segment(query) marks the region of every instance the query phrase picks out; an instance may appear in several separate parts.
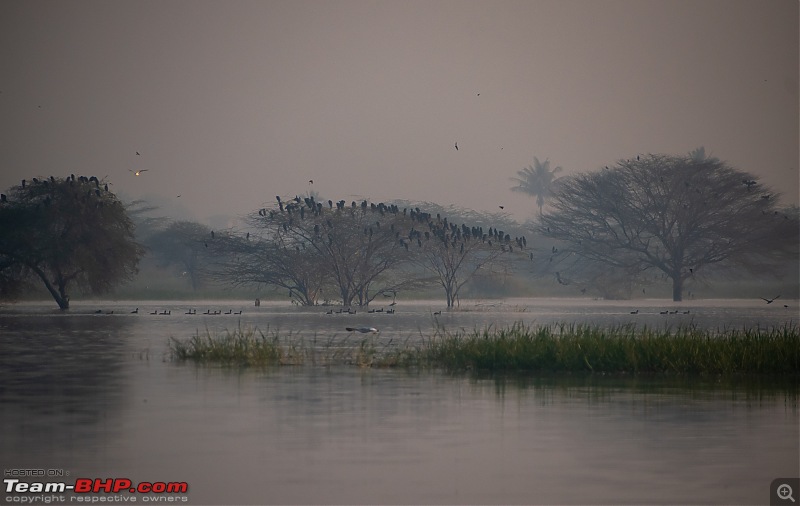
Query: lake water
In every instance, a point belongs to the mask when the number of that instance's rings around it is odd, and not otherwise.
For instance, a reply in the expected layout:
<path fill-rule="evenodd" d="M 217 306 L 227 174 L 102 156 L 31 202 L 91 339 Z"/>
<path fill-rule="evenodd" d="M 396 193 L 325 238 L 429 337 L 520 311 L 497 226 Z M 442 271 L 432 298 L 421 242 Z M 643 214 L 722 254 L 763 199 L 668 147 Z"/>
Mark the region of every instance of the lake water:
<path fill-rule="evenodd" d="M 798 301 L 755 302 L 751 301 L 640 301 L 544 300 L 462 301 L 460 311 L 432 314 L 444 308 L 437 302 L 398 302 L 395 313 L 324 314 L 327 308 L 297 308 L 287 304 L 264 304 L 256 309 L 251 302 L 89 302 L 77 304 L 65 315 L 48 303 L 0 307 L 0 458 L 4 469 L 64 470 L 66 482 L 78 477 L 189 483 L 189 504 L 599 504 L 622 503 L 767 504 L 772 479 L 800 475 L 800 412 L 797 383 L 758 379 L 723 381 L 713 378 L 631 378 L 573 375 L 502 379 L 352 367 L 290 366 L 262 369 L 235 369 L 175 363 L 167 359 L 167 340 L 246 326 L 292 335 L 292 339 L 348 339 L 344 326 L 372 325 L 379 328 L 378 342 L 405 342 L 430 336 L 436 323 L 452 331 L 522 323 L 585 322 L 611 326 L 629 323 L 662 327 L 690 324 L 710 328 L 798 324 Z M 242 311 L 242 315 L 202 315 L 206 311 Z"/>

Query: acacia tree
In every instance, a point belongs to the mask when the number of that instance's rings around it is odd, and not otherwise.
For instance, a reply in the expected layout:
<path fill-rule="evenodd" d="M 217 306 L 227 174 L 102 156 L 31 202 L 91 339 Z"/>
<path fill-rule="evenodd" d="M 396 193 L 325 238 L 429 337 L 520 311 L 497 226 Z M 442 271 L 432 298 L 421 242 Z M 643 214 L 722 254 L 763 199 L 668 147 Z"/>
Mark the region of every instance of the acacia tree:
<path fill-rule="evenodd" d="M 409 239 L 414 253 L 414 264 L 431 274 L 430 282 L 440 285 L 444 290 L 448 308 L 454 307 L 462 287 L 481 274 L 492 276 L 501 272 L 507 274 L 512 267 L 514 260 L 528 259 L 527 240 L 520 232 L 519 225 L 502 214 L 477 212 L 452 205 L 445 207 L 429 202 L 394 201 L 401 207 L 413 209 L 419 223 L 410 233 Z M 516 230 L 513 240 L 510 232 Z M 421 207 L 430 212 L 420 212 Z M 501 231 L 500 226 L 509 232 Z M 457 225 L 456 220 L 463 224 Z"/>
<path fill-rule="evenodd" d="M 279 196 L 275 206 L 254 212 L 247 218 L 248 230 L 243 236 L 241 232 L 230 237 L 218 235 L 212 242 L 212 248 L 217 248 L 225 259 L 220 268 L 221 276 L 229 282 L 241 284 L 256 283 L 270 284 L 286 288 L 303 304 L 311 305 L 316 303 L 324 287 L 329 286 L 338 293 L 343 305 L 366 305 L 379 294 L 398 290 L 414 283 L 400 268 L 411 258 L 408 243 L 402 239 L 413 222 L 411 216 L 394 206 L 363 202 L 346 205 L 344 201 L 322 203 L 311 196 L 284 201 Z"/>
<path fill-rule="evenodd" d="M 589 260 L 630 272 L 659 271 L 672 282 L 673 301 L 681 301 L 685 281 L 711 265 L 758 269 L 779 257 L 794 252 L 798 241 L 798 218 L 780 212 L 777 207 L 777 195 L 763 185 L 751 174 L 732 168 L 714 157 L 651 155 L 622 160 L 612 169 L 564 178 L 552 205 L 553 211 L 543 216 L 540 230 L 543 235 L 563 241 L 569 251 Z"/>
<path fill-rule="evenodd" d="M 10 188 L 0 199 L 0 266 L 4 266 L 2 283 L 14 283 L 33 278 L 42 282 L 61 309 L 69 309 L 69 287 L 75 286 L 95 294 L 105 293 L 119 283 L 131 279 L 137 271 L 138 262 L 145 250 L 134 240 L 134 227 L 122 204 L 109 189 L 106 183 L 93 176 L 89 178 L 71 176 L 64 178 L 51 177 L 47 179 L 33 178 L 31 182 L 23 180 L 21 185 Z"/>
<path fill-rule="evenodd" d="M 525 193 L 532 196 L 536 196 L 537 205 L 539 209 L 539 215 L 541 216 L 545 199 L 549 198 L 554 194 L 555 186 L 556 174 L 562 170 L 562 167 L 558 166 L 550 170 L 550 161 L 547 159 L 542 163 L 534 156 L 534 165 L 525 168 L 517 172 L 519 177 L 513 177 L 512 180 L 517 182 L 517 185 L 511 188 L 511 190 Z"/>
<path fill-rule="evenodd" d="M 329 279 L 313 251 L 301 250 L 299 245 L 292 244 L 279 234 L 275 227 L 264 227 L 263 217 L 253 213 L 245 219 L 254 232 L 238 233 L 217 233 L 211 238 L 207 233 L 203 241 L 216 257 L 210 273 L 221 282 L 235 286 L 260 285 L 281 287 L 287 290 L 291 299 L 303 305 L 315 305 Z"/>
<path fill-rule="evenodd" d="M 484 233 L 481 227 L 456 226 L 438 214 L 435 218 L 418 207 L 400 207 L 395 204 L 360 202 L 318 202 L 312 196 L 285 201 L 279 198 L 275 207 L 263 208 L 247 217 L 247 233 L 217 234 L 208 243 L 220 259 L 219 278 L 231 284 L 268 284 L 288 289 L 293 298 L 305 305 L 315 305 L 324 287 L 339 295 L 343 305 L 367 305 L 379 294 L 387 294 L 436 281 L 444 286 L 449 308 L 453 305 L 459 289 L 478 270 L 492 264 L 504 252 L 523 247 L 524 239 L 514 239 L 496 229 Z M 433 279 L 424 278 L 413 266 L 422 267 L 433 273 Z"/>
<path fill-rule="evenodd" d="M 454 306 L 461 288 L 482 269 L 486 269 L 496 266 L 500 257 L 513 252 L 515 247 L 520 251 L 526 246 L 527 240 L 523 237 L 515 237 L 513 242 L 510 235 L 500 230 L 491 228 L 485 233 L 481 227 L 469 227 L 463 224 L 459 226 L 439 217 L 434 220 L 428 220 L 427 224 L 429 231 L 424 232 L 425 240 L 418 257 L 418 264 L 433 273 L 435 280 L 444 288 L 448 309 Z M 416 240 L 421 241 L 418 235 Z"/>

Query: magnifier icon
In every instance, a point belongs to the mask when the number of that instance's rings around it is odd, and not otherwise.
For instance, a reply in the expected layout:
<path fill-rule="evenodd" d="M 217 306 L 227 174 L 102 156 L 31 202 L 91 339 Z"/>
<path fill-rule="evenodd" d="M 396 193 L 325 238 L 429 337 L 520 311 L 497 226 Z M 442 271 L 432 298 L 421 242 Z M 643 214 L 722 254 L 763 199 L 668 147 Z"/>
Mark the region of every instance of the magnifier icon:
<path fill-rule="evenodd" d="M 790 485 L 784 483 L 777 487 L 777 496 L 782 500 L 790 499 L 794 503 L 796 502 L 792 495 L 793 491 Z"/>

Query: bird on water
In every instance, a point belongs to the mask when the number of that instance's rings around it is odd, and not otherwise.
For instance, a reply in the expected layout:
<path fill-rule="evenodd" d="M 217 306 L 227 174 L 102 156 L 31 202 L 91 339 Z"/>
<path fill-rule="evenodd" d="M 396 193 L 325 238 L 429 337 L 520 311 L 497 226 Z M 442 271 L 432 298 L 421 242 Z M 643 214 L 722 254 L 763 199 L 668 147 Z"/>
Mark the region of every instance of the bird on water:
<path fill-rule="evenodd" d="M 346 330 L 350 332 L 371 333 L 377 333 L 380 331 L 374 327 L 346 327 Z"/>

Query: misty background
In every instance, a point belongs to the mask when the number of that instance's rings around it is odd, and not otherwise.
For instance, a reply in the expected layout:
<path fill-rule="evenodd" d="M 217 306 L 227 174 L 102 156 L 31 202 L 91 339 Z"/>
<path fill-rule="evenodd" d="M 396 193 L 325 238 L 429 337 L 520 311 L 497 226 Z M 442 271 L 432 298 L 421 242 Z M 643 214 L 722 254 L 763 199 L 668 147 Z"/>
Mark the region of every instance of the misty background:
<path fill-rule="evenodd" d="M 221 226 L 275 198 L 314 191 L 323 199 L 417 200 L 505 214 L 521 222 L 534 217 L 536 198 L 510 191 L 516 172 L 532 164 L 534 156 L 565 168 L 561 175 L 597 169 L 640 153 L 684 154 L 699 146 L 781 192 L 783 205 L 798 204 L 798 5 L 797 1 L 697 0 L 439 1 L 272 1 L 2 2 L 0 11 L 0 184 L 4 189 L 32 176 L 81 174 L 105 177 L 123 200 L 147 199 L 168 216 Z"/>

